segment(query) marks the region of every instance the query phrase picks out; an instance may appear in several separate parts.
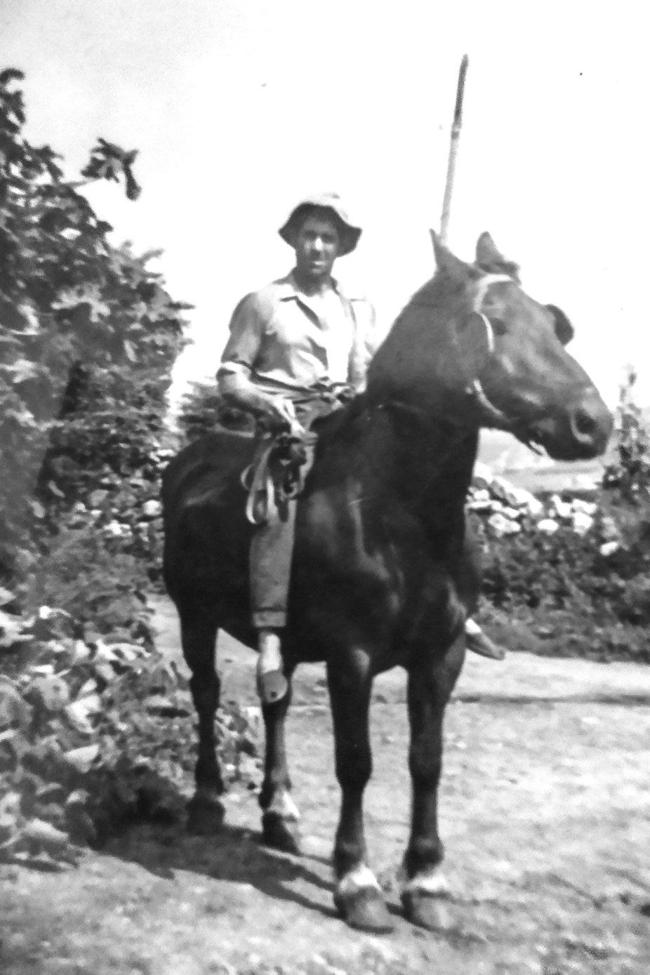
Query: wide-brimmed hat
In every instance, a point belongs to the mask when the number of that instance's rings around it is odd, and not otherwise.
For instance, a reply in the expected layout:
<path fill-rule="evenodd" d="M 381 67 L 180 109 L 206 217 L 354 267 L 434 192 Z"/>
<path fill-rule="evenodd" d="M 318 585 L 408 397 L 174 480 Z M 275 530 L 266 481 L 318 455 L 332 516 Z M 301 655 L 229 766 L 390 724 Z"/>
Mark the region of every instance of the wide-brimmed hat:
<path fill-rule="evenodd" d="M 284 224 L 279 230 L 280 237 L 293 247 L 295 234 L 304 218 L 308 215 L 309 211 L 314 209 L 330 211 L 338 227 L 340 242 L 339 257 L 347 254 L 356 248 L 362 229 L 352 224 L 338 194 L 334 193 L 322 193 L 304 198 L 295 206 Z"/>

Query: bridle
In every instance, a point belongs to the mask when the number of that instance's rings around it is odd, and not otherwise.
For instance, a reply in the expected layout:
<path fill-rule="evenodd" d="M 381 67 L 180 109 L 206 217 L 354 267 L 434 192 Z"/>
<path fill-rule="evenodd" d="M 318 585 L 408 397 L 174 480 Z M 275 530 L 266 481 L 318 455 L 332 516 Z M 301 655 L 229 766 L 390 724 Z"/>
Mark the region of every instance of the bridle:
<path fill-rule="evenodd" d="M 480 376 L 494 352 L 496 345 L 493 325 L 482 308 L 489 288 L 495 283 L 517 283 L 511 275 L 499 273 L 486 273 L 478 280 L 471 313 L 478 315 L 484 325 L 487 344 L 487 359 L 475 377 L 467 379 L 464 389 L 466 400 L 475 407 L 481 426 L 494 426 L 509 432 L 515 432 L 516 420 L 507 416 L 491 401 L 484 389 Z M 388 403 L 379 404 L 379 410 L 391 406 L 406 414 L 419 415 L 421 411 L 419 407 L 393 399 Z M 453 343 L 458 347 L 457 335 Z M 461 420 L 460 426 L 464 425 Z"/>
<path fill-rule="evenodd" d="M 466 387 L 466 394 L 476 405 L 482 422 L 486 425 L 491 424 L 506 430 L 512 429 L 514 423 L 503 412 L 494 405 L 486 394 L 479 376 L 469 381 Z M 478 315 L 485 327 L 489 359 L 495 351 L 495 340 L 494 329 L 490 320 L 483 310 L 483 305 L 488 291 L 492 284 L 503 282 L 513 283 L 512 277 L 505 274 L 486 274 L 479 280 L 473 304 L 473 312 Z"/>

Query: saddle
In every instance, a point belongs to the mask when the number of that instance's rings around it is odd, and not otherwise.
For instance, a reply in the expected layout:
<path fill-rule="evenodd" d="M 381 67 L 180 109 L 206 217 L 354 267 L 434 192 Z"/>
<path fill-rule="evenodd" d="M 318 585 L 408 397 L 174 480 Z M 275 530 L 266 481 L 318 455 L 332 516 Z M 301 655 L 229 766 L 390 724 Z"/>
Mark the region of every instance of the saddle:
<path fill-rule="evenodd" d="M 289 433 L 279 433 L 261 438 L 257 443 L 252 462 L 242 471 L 241 482 L 247 492 L 246 515 L 248 521 L 256 525 L 265 524 L 276 510 L 280 520 L 286 521 L 288 517 L 288 503 L 301 493 L 309 467 L 310 443 Z"/>
<path fill-rule="evenodd" d="M 258 438 L 252 463 L 242 472 L 241 482 L 247 492 L 246 515 L 249 522 L 256 525 L 266 524 L 276 514 L 282 522 L 288 519 L 288 504 L 301 493 L 307 475 L 312 465 L 319 424 L 353 397 L 355 392 L 347 385 L 336 389 L 325 387 L 293 401 L 303 430 L 300 436 L 288 430 L 270 431 L 258 423 Z"/>

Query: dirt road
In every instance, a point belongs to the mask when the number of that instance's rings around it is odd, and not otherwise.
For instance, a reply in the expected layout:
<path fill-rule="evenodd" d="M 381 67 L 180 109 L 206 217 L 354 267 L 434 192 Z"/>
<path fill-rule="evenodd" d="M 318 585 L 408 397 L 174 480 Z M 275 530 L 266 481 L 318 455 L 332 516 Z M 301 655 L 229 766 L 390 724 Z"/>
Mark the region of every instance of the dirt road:
<path fill-rule="evenodd" d="M 337 817 L 338 789 L 332 770 L 331 730 L 322 667 L 304 667 L 298 674 L 296 699 L 289 723 L 289 746 L 296 798 L 302 814 L 304 854 L 300 859 L 272 853 L 258 845 L 259 812 L 253 792 L 231 792 L 226 798 L 228 825 L 214 841 L 190 837 L 178 828 L 141 827 L 114 841 L 102 853 L 88 853 L 79 868 L 60 876 L 0 867 L 0 971 L 5 975 L 190 975 L 276 972 L 316 975 L 381 972 L 459 975 L 644 975 L 650 971 L 650 670 L 628 664 L 597 664 L 512 653 L 503 664 L 470 658 L 447 717 L 445 765 L 441 795 L 441 827 L 453 893 L 441 931 L 430 933 L 411 927 L 400 917 L 396 874 L 407 838 L 409 789 L 405 758 L 407 737 L 403 677 L 397 671 L 377 681 L 373 709 L 374 776 L 367 793 L 367 830 L 371 859 L 394 912 L 395 932 L 379 938 L 347 930 L 334 913 L 328 859 Z M 253 704 L 253 654 L 226 640 L 219 656 L 226 695 Z M 163 651 L 176 653 L 177 622 L 163 601 L 157 609 Z"/>

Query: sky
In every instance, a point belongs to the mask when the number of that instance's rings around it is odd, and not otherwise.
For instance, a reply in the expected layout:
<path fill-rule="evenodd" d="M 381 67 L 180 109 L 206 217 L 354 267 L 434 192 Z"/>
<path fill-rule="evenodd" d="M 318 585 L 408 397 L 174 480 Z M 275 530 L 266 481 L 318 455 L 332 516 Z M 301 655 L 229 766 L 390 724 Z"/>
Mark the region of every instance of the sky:
<path fill-rule="evenodd" d="M 214 376 L 234 305 L 246 293 L 289 271 L 293 255 L 276 233 L 295 202 L 311 191 L 338 190 L 364 231 L 358 251 L 337 263 L 337 276 L 373 298 L 385 330 L 411 295 L 434 272 L 429 227 L 439 229 L 457 74 L 463 53 L 469 61 L 448 241 L 459 257 L 471 261 L 479 233 L 488 229 L 504 255 L 520 264 L 524 288 L 535 298 L 561 306 L 577 328 L 572 350 L 613 406 L 628 363 L 639 370 L 638 399 L 650 405 L 650 372 L 646 235 L 650 224 L 649 58 L 643 2 L 573 1 L 373 0 L 153 0 L 0 0 L 1 66 L 24 70 L 29 141 L 50 144 L 63 156 L 66 175 L 78 174 L 98 136 L 139 152 L 134 172 L 144 190 L 137 202 L 128 202 L 114 183 L 90 189 L 92 206 L 114 226 L 114 242 L 131 241 L 138 250 L 163 249 L 157 264 L 174 299 L 192 302 L 190 344 L 175 369 L 175 396 L 189 380 Z"/>

